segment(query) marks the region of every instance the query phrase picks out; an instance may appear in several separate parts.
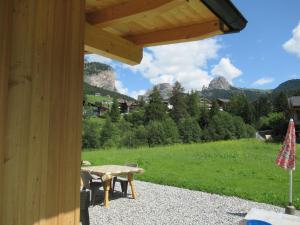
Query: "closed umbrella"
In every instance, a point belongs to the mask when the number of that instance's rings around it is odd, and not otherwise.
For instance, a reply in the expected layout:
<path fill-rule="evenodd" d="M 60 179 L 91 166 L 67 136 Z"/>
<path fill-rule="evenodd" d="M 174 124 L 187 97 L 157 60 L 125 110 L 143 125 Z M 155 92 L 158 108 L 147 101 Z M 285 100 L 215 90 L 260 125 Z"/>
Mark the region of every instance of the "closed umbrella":
<path fill-rule="evenodd" d="M 296 143 L 295 126 L 293 119 L 291 119 L 289 123 L 288 129 L 285 138 L 284 142 L 281 148 L 276 161 L 276 164 L 284 169 L 289 171 L 290 178 L 289 181 L 290 186 L 289 189 L 289 204 L 287 208 L 286 209 L 286 213 L 293 214 L 294 214 L 295 210 L 293 206 L 292 205 L 292 193 L 293 187 L 292 183 L 293 179 L 292 180 L 293 171 L 295 168 Z"/>

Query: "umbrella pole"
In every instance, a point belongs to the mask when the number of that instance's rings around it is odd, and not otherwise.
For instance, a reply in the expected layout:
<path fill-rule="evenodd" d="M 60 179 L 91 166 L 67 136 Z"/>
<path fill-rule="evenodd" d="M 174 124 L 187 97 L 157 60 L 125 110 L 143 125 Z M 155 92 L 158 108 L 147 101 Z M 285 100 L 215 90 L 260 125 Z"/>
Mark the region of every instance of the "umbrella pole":
<path fill-rule="evenodd" d="M 292 205 L 292 201 L 293 187 L 293 177 L 292 179 L 293 175 L 293 171 L 291 170 L 289 170 L 289 203 L 290 207 Z"/>
<path fill-rule="evenodd" d="M 288 205 L 285 209 L 285 212 L 286 214 L 295 215 L 295 208 L 292 204 L 292 200 L 293 182 L 292 175 L 293 177 L 293 171 L 291 168 L 289 171 L 289 201 Z"/>

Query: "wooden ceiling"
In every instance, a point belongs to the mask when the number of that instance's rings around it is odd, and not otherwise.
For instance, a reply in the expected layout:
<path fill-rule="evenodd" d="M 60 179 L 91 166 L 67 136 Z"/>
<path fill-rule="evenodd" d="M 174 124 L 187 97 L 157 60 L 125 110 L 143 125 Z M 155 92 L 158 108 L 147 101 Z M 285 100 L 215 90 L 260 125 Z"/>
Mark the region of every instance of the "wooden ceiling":
<path fill-rule="evenodd" d="M 110 57 L 132 65 L 140 63 L 143 53 L 143 47 L 189 41 L 202 39 L 227 32 L 229 29 L 208 7 L 199 0 L 86 0 L 86 18 L 85 49 L 86 51 Z"/>

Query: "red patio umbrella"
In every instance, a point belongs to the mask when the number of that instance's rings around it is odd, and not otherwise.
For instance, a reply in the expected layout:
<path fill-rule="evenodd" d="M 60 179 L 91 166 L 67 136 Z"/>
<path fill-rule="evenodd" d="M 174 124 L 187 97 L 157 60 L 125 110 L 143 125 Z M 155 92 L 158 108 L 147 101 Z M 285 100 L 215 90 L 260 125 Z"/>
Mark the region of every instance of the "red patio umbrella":
<path fill-rule="evenodd" d="M 284 142 L 278 155 L 276 162 L 277 165 L 289 171 L 290 177 L 289 199 L 289 206 L 292 206 L 292 174 L 294 169 L 295 171 L 295 166 L 296 160 L 295 162 L 296 148 L 296 144 L 295 125 L 293 119 L 290 119 L 290 120 L 287 132 L 285 138 Z M 290 212 L 288 208 L 287 207 L 286 212 Z"/>

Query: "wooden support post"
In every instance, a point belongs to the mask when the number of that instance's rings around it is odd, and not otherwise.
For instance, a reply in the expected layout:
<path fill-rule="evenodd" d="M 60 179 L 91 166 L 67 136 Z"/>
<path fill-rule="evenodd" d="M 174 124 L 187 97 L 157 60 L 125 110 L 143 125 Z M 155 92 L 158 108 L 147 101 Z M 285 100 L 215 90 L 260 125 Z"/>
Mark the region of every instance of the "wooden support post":
<path fill-rule="evenodd" d="M 104 184 L 104 193 L 105 191 L 104 196 L 104 206 L 107 208 L 109 208 L 109 196 L 111 185 L 111 179 L 109 179 L 105 181 Z"/>
<path fill-rule="evenodd" d="M 128 181 L 130 185 L 132 194 L 132 198 L 135 199 L 136 199 L 135 186 L 134 188 L 133 179 L 133 174 L 129 173 L 128 176 Z"/>
<path fill-rule="evenodd" d="M 75 225 L 79 224 L 79 204 L 81 135 L 83 63 L 84 33 L 84 21 L 85 1 L 79 0 L 0 0 L 0 153 L 0 224 L 7 225 Z"/>

